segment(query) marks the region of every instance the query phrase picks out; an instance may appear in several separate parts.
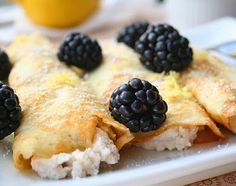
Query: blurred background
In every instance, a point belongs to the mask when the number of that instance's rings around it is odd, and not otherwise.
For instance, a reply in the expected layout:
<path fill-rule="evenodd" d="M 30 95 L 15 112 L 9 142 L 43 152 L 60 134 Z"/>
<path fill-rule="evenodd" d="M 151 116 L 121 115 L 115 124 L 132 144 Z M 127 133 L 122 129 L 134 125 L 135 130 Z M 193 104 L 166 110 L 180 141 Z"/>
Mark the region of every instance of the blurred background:
<path fill-rule="evenodd" d="M 236 16 L 236 0 L 166 0 L 68 0 L 0 0 L 0 41 L 9 41 L 16 33 L 37 31 L 56 39 L 61 37 L 67 33 L 75 30 L 86 33 L 98 38 L 109 38 L 114 36 L 120 28 L 134 21 L 141 20 L 146 20 L 152 23 L 167 22 L 174 25 L 180 30 L 187 30 L 221 17 L 228 16 Z"/>

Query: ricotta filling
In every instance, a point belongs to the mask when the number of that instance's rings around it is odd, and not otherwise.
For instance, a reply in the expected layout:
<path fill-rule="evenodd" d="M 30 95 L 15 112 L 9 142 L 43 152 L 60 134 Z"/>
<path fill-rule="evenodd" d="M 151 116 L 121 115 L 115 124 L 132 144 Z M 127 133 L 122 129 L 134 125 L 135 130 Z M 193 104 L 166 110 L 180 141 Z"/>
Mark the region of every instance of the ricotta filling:
<path fill-rule="evenodd" d="M 84 151 L 76 150 L 71 153 L 62 153 L 54 155 L 50 158 L 46 159 L 47 158 L 36 158 L 31 160 L 31 164 L 32 168 L 39 176 L 43 178 L 56 179 L 60 179 L 68 177 L 76 178 L 77 177 L 83 177 L 91 175 L 96 175 L 99 173 L 100 163 L 104 162 L 108 164 L 113 164 L 117 163 L 120 157 L 119 152 L 112 140 L 108 137 L 107 133 L 98 128 L 97 128 L 93 144 L 88 148 Z"/>
<path fill-rule="evenodd" d="M 141 147 L 148 150 L 164 151 L 165 150 L 176 150 L 181 151 L 188 148 L 192 146 L 194 140 L 197 136 L 197 133 L 199 129 L 199 127 L 188 127 L 190 128 L 179 126 L 175 126 L 177 127 L 172 127 L 168 129 L 164 132 L 157 136 L 150 139 L 150 140 L 137 144 L 137 146 Z"/>

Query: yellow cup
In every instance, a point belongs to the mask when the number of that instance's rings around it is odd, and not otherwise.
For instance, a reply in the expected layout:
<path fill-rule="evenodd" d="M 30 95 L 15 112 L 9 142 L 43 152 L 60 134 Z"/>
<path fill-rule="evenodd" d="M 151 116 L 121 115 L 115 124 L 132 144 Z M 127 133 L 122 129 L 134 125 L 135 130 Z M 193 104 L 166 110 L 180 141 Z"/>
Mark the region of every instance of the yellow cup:
<path fill-rule="evenodd" d="M 93 13 L 95 12 L 95 11 L 99 6 L 100 0 L 17 0 L 15 1 L 19 2 L 27 14 L 33 22 L 46 26 L 53 27 L 67 27 L 74 26 L 80 23 Z"/>

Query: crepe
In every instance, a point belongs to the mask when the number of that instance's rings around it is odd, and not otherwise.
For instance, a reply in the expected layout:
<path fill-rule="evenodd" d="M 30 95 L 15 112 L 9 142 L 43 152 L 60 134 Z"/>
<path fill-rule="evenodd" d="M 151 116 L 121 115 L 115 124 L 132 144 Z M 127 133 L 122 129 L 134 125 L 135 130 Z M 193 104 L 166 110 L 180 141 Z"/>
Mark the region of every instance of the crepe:
<path fill-rule="evenodd" d="M 140 132 L 134 134 L 135 138 L 132 143 L 141 143 L 161 134 L 170 128 L 177 126 L 182 126 L 186 128 L 198 127 L 199 129 L 194 143 L 200 143 L 214 141 L 224 137 L 224 136 L 202 107 L 197 102 L 192 95 L 187 89 L 180 86 L 179 82 L 179 73 L 172 72 L 168 75 L 154 73 L 144 68 L 139 61 L 138 55 L 131 49 L 122 44 L 109 42 L 105 42 L 102 44 L 104 60 L 101 66 L 93 72 L 87 76 L 87 81 L 92 85 L 99 98 L 103 98 L 108 106 L 110 96 L 115 88 L 124 83 L 126 83 L 132 78 L 137 77 L 148 81 L 155 85 L 159 90 L 160 94 L 167 103 L 168 106 L 167 119 L 159 129 L 154 131 L 144 133 Z"/>
<path fill-rule="evenodd" d="M 13 147 L 13 157 L 16 167 L 22 170 L 31 169 L 30 160 L 40 158 L 49 158 L 53 155 L 60 153 L 66 153 L 78 150 L 83 151 L 92 145 L 96 128 L 100 128 L 107 133 L 110 139 L 112 139 L 117 148 L 119 149 L 132 140 L 133 136 L 125 126 L 113 120 L 103 103 L 97 99 L 90 89 L 87 83 L 81 80 L 78 75 L 62 63 L 58 61 L 54 47 L 48 40 L 37 34 L 26 36 L 23 35 L 16 38 L 8 49 L 8 53 L 14 66 L 9 77 L 9 84 L 15 91 L 19 98 L 23 112 L 20 126 L 16 132 Z"/>
<path fill-rule="evenodd" d="M 188 86 L 192 93 L 198 101 L 206 110 L 213 119 L 235 133 L 236 133 L 236 69 L 222 62 L 217 58 L 204 51 L 195 51 L 194 56 L 194 60 L 193 65 L 184 72 L 181 78 L 182 83 Z"/>

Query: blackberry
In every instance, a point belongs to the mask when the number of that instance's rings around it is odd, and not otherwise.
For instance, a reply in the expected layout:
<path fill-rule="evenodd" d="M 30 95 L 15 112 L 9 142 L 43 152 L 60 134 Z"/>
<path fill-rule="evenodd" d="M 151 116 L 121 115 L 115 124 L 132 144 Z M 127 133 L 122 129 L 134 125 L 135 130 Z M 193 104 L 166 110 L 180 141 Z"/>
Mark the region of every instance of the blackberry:
<path fill-rule="evenodd" d="M 64 40 L 60 46 L 59 51 L 57 55 L 60 61 L 62 61 L 69 65 L 74 65 L 80 68 L 87 70 L 92 70 L 94 69 L 101 63 L 102 59 L 102 51 L 100 46 L 97 41 L 92 39 L 87 36 L 80 33 L 72 33 L 68 35 L 67 35 Z"/>
<path fill-rule="evenodd" d="M 20 118 L 21 108 L 19 104 L 19 100 L 16 94 L 15 95 L 13 89 L 6 85 L 2 83 L 0 83 L 0 140 L 9 135 L 16 130 L 19 126 L 20 122 Z"/>
<path fill-rule="evenodd" d="M 135 43 L 139 38 L 147 29 L 149 25 L 149 23 L 145 22 L 135 22 L 125 27 L 118 33 L 117 40 L 118 42 L 122 42 L 129 46 L 129 47 L 133 48 L 135 47 Z"/>
<path fill-rule="evenodd" d="M 4 81 L 5 80 L 7 79 L 10 72 L 11 67 L 8 56 L 1 48 L 0 51 L 0 80 Z"/>
<path fill-rule="evenodd" d="M 171 26 L 167 24 L 158 24 L 160 25 L 153 26 L 143 34 L 135 44 L 135 49 L 140 55 L 140 60 L 148 69 L 159 73 L 165 71 L 163 72 L 168 72 L 171 70 L 177 71 L 181 71 L 191 63 L 193 54 L 192 50 L 189 46 L 189 40 L 184 37 L 180 35 L 178 31 Z"/>
<path fill-rule="evenodd" d="M 137 78 L 132 78 L 127 84 L 123 84 L 114 90 L 111 96 L 109 103 L 109 109 L 113 118 L 125 125 L 129 128 L 131 132 L 140 132 L 138 131 L 147 132 L 159 128 L 166 118 L 167 106 L 166 102 L 162 98 L 159 94 L 159 92 L 155 86 L 144 80 L 141 80 Z"/>

